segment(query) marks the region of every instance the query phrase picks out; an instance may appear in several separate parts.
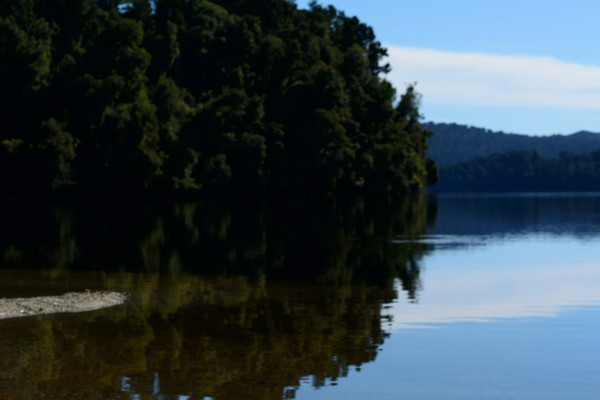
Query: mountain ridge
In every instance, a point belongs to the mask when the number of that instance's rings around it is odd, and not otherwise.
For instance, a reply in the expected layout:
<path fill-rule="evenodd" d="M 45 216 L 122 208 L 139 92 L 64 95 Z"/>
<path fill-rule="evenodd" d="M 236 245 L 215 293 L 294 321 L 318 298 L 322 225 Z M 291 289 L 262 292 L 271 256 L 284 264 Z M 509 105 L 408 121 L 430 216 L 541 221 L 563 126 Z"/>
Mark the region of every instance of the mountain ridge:
<path fill-rule="evenodd" d="M 487 157 L 492 155 L 505 153 L 513 151 L 532 150 L 547 158 L 558 158 L 562 152 L 577 154 L 585 154 L 600 148 L 600 133 L 583 130 L 568 135 L 558 134 L 543 136 L 531 136 L 515 133 L 507 133 L 500 131 L 493 131 L 489 129 L 453 123 L 443 123 L 427 122 L 422 125 L 435 133 L 428 141 L 429 145 L 428 155 L 434 158 L 439 166 L 450 165 L 471 160 L 477 157 Z"/>

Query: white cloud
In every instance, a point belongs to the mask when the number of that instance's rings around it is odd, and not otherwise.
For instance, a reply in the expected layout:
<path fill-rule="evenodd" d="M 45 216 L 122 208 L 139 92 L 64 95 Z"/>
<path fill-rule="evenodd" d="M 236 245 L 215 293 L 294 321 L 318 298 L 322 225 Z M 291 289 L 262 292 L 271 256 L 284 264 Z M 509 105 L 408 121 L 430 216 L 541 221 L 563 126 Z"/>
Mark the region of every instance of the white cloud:
<path fill-rule="evenodd" d="M 400 91 L 409 83 L 418 82 L 417 89 L 424 97 L 424 102 L 428 104 L 462 106 L 501 106 L 554 107 L 576 109 L 600 110 L 600 67 L 565 62 L 549 57 L 538 57 L 522 55 L 501 55 L 474 53 L 459 53 L 444 51 L 386 45 L 392 70 L 387 77 Z"/>

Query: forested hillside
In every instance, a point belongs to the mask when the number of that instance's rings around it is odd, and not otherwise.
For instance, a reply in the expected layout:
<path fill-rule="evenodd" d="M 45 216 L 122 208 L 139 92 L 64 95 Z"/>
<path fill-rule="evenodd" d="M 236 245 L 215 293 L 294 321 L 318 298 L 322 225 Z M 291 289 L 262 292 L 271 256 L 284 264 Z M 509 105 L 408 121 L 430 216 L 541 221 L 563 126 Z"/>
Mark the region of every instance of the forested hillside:
<path fill-rule="evenodd" d="M 582 154 L 600 148 L 600 135 L 584 131 L 569 135 L 533 136 L 496 132 L 485 129 L 456 124 L 435 123 L 429 122 L 423 125 L 436 134 L 429 140 L 430 148 L 428 155 L 432 156 L 439 165 L 448 165 L 470 160 L 476 157 L 483 157 L 518 150 L 532 150 L 547 158 L 558 158 L 561 152 L 568 152 L 576 154 Z"/>
<path fill-rule="evenodd" d="M 0 0 L 0 116 L 4 122 L 0 135 L 0 190 L 3 194 L 69 190 L 109 194 L 136 191 L 183 191 L 233 189 L 248 191 L 283 190 L 307 190 L 324 193 L 363 190 L 405 193 L 419 190 L 437 179 L 436 163 L 424 157 L 430 132 L 420 124 L 419 95 L 409 86 L 396 104 L 396 91 L 383 77 L 390 68 L 384 61 L 386 53 L 370 27 L 336 9 L 313 4 L 310 10 L 299 10 L 291 0 L 137 0 L 126 2 L 115 0 Z"/>

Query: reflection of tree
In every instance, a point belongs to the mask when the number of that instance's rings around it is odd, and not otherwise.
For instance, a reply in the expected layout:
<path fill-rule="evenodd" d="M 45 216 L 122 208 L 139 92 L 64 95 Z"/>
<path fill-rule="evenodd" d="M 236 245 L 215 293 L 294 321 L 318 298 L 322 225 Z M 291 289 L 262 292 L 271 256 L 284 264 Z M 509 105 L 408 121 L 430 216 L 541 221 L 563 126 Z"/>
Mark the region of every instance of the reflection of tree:
<path fill-rule="evenodd" d="M 117 207 L 91 203 L 81 207 L 24 207 L 19 211 L 4 209 L 6 228 L 0 232 L 1 287 L 9 295 L 37 295 L 90 288 L 131 292 L 132 300 L 125 306 L 84 314 L 1 321 L 0 338 L 0 398 L 40 398 L 37 393 L 49 393 L 48 398 L 71 398 L 76 391 L 83 398 L 131 398 L 131 392 L 150 396 L 158 384 L 166 399 L 182 394 L 217 398 L 279 399 L 284 392 L 291 398 L 302 377 L 311 376 L 316 387 L 345 376 L 351 368 L 373 360 L 386 335 L 381 326 L 383 305 L 396 297 L 394 282 L 399 279 L 409 297 L 414 298 L 419 286 L 419 258 L 427 248 L 418 243 L 399 245 L 389 240 L 398 236 L 413 237 L 422 234 L 435 217 L 436 206 L 420 196 L 395 202 L 358 200 L 341 203 L 292 200 L 272 200 L 270 204 L 245 204 L 227 205 L 209 201 L 168 204 L 121 204 Z"/>
<path fill-rule="evenodd" d="M 435 227 L 435 233 L 440 234 L 485 235 L 528 234 L 534 233 L 555 236 L 568 236 L 583 239 L 596 239 L 600 212 L 600 197 L 586 193 L 537 194 L 533 193 L 489 195 L 482 196 L 475 195 L 442 196 L 440 203 L 443 210 L 442 215 Z"/>
<path fill-rule="evenodd" d="M 226 205 L 213 201 L 179 203 L 166 205 L 129 203 L 113 206 L 95 203 L 75 208 L 53 207 L 48 214 L 30 204 L 8 218 L 9 223 L 0 237 L 4 268 L 47 268 L 53 270 L 113 270 L 154 272 L 215 274 L 307 278 L 333 283 L 350 282 L 367 282 L 389 287 L 398 278 L 411 298 L 417 292 L 419 275 L 418 261 L 426 247 L 420 244 L 394 245 L 388 241 L 396 236 L 413 237 L 422 234 L 435 217 L 436 207 L 424 197 L 413 197 L 392 202 L 359 200 L 317 204 L 313 201 L 281 199 L 266 207 L 264 203 Z"/>
<path fill-rule="evenodd" d="M 312 376 L 315 386 L 345 376 L 350 368 L 373 360 L 385 336 L 380 324 L 382 303 L 389 300 L 387 290 L 365 285 L 332 285 L 290 282 L 270 283 L 261 278 L 225 277 L 206 278 L 182 275 L 173 276 L 153 274 L 105 273 L 102 285 L 131 293 L 132 299 L 126 305 L 96 312 L 52 317 L 48 316 L 4 321 L 0 334 L 0 398 L 34 398 L 71 398 L 76 392 L 80 398 L 127 398 L 133 393 L 149 395 L 156 391 L 156 380 L 160 380 L 160 393 L 169 396 L 184 394 L 197 398 L 208 396 L 218 399 L 240 398 L 259 399 L 280 399 L 285 389 L 291 394 L 302 376 Z M 62 279 L 77 281 L 77 272 L 62 272 Z"/>

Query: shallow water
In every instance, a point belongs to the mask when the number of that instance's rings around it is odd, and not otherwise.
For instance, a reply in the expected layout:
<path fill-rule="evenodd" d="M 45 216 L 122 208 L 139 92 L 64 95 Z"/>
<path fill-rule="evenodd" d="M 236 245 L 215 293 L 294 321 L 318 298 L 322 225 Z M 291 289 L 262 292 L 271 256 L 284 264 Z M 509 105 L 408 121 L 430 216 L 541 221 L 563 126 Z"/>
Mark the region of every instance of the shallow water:
<path fill-rule="evenodd" d="M 600 194 L 571 194 L 420 197 L 383 205 L 362 200 L 316 207 L 300 203 L 234 206 L 201 203 L 64 206 L 7 203 L 0 213 L 6 223 L 0 233 L 0 292 L 2 297 L 53 295 L 68 291 L 109 290 L 129 292 L 130 300 L 123 305 L 85 313 L 48 315 L 0 321 L 0 399 L 76 398 L 87 399 L 363 399 L 595 399 L 599 396 L 600 316 Z"/>

